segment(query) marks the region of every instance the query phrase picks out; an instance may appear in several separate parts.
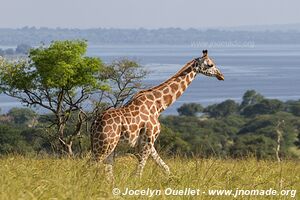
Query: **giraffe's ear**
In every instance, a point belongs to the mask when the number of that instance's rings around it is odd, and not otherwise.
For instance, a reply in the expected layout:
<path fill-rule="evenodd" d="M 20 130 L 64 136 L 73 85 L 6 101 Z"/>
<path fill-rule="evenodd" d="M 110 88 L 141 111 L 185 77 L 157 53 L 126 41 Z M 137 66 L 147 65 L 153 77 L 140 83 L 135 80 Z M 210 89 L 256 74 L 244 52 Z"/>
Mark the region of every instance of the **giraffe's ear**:
<path fill-rule="evenodd" d="M 203 53 L 202 57 L 203 57 L 207 56 L 208 52 L 207 50 L 203 50 L 202 53 Z"/>

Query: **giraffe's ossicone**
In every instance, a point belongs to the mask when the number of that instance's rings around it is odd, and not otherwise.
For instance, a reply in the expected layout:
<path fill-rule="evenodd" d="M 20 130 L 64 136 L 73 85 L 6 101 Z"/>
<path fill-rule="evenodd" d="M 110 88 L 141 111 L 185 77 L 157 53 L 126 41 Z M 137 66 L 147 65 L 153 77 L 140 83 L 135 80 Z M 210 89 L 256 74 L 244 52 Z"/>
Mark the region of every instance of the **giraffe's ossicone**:
<path fill-rule="evenodd" d="M 139 161 L 137 169 L 137 175 L 141 176 L 146 161 L 150 155 L 154 159 L 157 164 L 163 168 L 167 175 L 170 173 L 169 167 L 165 163 L 158 154 L 154 146 L 155 141 L 159 135 L 160 131 L 160 124 L 158 118 L 160 114 L 164 110 L 180 97 L 198 73 L 208 76 L 213 76 L 220 80 L 224 80 L 224 76 L 217 68 L 213 60 L 208 57 L 207 50 L 204 50 L 202 56 L 189 62 L 173 76 L 164 82 L 156 86 L 149 89 L 143 90 L 134 95 L 128 103 L 122 107 L 114 109 L 108 109 L 98 116 L 96 118 L 92 125 L 91 141 L 93 158 L 97 161 L 104 161 L 108 173 L 110 177 L 113 177 L 112 167 L 113 165 L 113 153 L 118 143 L 122 140 L 127 142 L 133 147 L 137 148 L 137 157 Z"/>

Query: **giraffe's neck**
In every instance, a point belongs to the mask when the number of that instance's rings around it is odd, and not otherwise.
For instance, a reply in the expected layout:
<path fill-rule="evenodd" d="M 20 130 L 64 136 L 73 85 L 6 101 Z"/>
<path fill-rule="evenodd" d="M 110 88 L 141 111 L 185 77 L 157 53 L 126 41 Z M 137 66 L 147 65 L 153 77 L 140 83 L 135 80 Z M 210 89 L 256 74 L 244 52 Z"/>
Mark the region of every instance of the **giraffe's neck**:
<path fill-rule="evenodd" d="M 159 97 L 156 100 L 156 107 L 159 113 L 163 111 L 178 99 L 184 92 L 190 84 L 194 79 L 197 73 L 196 72 L 193 66 L 194 62 L 195 61 L 192 61 L 188 63 L 182 68 L 173 76 L 164 82 L 159 85 L 152 88 L 152 93 L 153 93 L 155 97 Z M 161 95 L 158 94 L 160 93 Z"/>

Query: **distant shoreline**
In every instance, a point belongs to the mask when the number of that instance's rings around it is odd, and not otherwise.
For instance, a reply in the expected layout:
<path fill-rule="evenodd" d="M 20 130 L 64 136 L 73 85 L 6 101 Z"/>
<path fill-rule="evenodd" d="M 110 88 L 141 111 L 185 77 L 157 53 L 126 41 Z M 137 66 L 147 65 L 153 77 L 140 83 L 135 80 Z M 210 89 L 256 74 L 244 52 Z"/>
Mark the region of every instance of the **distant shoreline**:
<path fill-rule="evenodd" d="M 225 42 L 241 44 L 245 43 L 262 44 L 300 44 L 300 26 L 294 28 L 288 28 L 281 30 L 261 31 L 229 29 L 209 29 L 203 30 L 191 28 L 190 29 L 172 28 L 150 29 L 118 29 L 114 28 L 108 29 L 104 28 L 84 29 L 66 29 L 59 28 L 55 29 L 47 28 L 26 27 L 18 29 L 4 28 L 0 28 L 0 45 L 8 45 L 27 44 L 33 46 L 43 44 L 47 44 L 54 40 L 79 39 L 88 40 L 89 43 L 96 44 L 127 44 L 131 45 L 138 44 L 155 44 L 159 45 L 166 44 L 182 44 L 189 45 L 195 43 L 223 43 Z"/>

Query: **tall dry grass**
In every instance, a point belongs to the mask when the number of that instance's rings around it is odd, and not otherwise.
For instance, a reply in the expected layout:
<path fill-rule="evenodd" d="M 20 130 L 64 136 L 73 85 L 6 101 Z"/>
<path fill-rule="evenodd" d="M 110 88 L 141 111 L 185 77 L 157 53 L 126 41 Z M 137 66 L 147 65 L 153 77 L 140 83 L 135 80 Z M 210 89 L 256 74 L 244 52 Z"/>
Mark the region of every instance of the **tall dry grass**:
<path fill-rule="evenodd" d="M 205 191 L 212 189 L 272 189 L 280 190 L 285 189 L 292 189 L 300 191 L 300 162 L 296 161 L 284 161 L 280 163 L 273 161 L 258 161 L 253 158 L 243 160 L 199 159 L 187 159 L 178 157 L 166 160 L 173 173 L 171 177 L 166 177 L 158 166 L 149 159 L 141 181 L 131 174 L 135 169 L 137 162 L 134 158 L 129 156 L 117 158 L 115 164 L 115 186 L 124 192 L 126 188 L 135 189 L 156 189 L 163 190 L 167 188 L 179 189 L 190 188 Z M 112 187 L 107 182 L 104 175 L 103 165 L 87 165 L 87 159 L 51 158 L 31 158 L 19 156 L 8 156 L 0 158 L 0 200 L 10 199 L 14 200 L 21 199 L 109 199 L 151 199 L 147 196 L 112 196 Z M 203 194 L 196 196 L 167 196 L 163 194 L 162 195 L 151 197 L 153 199 L 233 199 L 233 196 L 210 196 L 207 194 Z M 292 199 L 291 196 L 243 196 L 235 199 Z M 300 195 L 298 194 L 294 199 L 300 199 Z"/>

